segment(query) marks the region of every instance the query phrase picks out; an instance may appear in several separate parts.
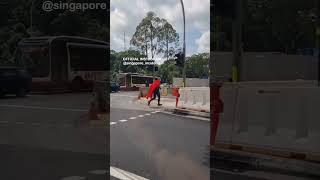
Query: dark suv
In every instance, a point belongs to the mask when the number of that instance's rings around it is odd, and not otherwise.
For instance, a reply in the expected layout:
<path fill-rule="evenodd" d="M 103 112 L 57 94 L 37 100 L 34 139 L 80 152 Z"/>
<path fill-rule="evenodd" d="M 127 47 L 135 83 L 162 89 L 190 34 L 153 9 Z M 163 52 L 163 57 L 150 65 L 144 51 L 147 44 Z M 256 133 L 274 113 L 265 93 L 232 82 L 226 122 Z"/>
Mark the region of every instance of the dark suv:
<path fill-rule="evenodd" d="M 27 95 L 29 93 L 31 85 L 32 79 L 31 75 L 21 68 L 13 66 L 7 66 L 3 67 L 4 66 L 0 67 L 0 96 L 3 96 L 7 94 L 14 94 L 19 97 L 23 97 Z"/>

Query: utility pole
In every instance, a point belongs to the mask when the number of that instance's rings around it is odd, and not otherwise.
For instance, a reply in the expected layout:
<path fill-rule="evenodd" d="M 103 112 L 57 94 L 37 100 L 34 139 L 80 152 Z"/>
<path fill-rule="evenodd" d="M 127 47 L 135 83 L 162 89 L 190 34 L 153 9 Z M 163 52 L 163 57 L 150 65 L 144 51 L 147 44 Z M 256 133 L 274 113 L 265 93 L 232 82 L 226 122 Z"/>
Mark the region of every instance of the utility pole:
<path fill-rule="evenodd" d="M 183 66 L 183 87 L 186 87 L 186 51 L 185 36 L 185 12 L 184 7 L 183 0 L 180 0 L 182 8 L 183 18 L 183 63 L 184 61 Z"/>
<path fill-rule="evenodd" d="M 36 0 L 32 0 L 31 4 L 30 13 L 30 35 L 32 38 L 33 34 L 33 11 L 34 1 Z"/>
<path fill-rule="evenodd" d="M 318 86 L 320 86 L 320 8 L 320 4 L 318 0 L 315 0 L 316 14 L 315 30 L 316 32 L 316 44 L 317 60 L 318 67 L 317 72 L 317 76 Z"/>
<path fill-rule="evenodd" d="M 125 31 L 124 34 L 124 52 L 126 50 L 125 43 Z"/>
<path fill-rule="evenodd" d="M 233 19 L 232 24 L 232 44 L 233 56 L 232 75 L 232 80 L 233 82 L 237 82 L 241 79 L 240 74 L 241 69 L 240 67 L 242 59 L 242 32 L 243 12 L 243 0 L 237 0 L 233 2 L 235 2 L 235 6 L 234 10 L 235 10 Z"/>

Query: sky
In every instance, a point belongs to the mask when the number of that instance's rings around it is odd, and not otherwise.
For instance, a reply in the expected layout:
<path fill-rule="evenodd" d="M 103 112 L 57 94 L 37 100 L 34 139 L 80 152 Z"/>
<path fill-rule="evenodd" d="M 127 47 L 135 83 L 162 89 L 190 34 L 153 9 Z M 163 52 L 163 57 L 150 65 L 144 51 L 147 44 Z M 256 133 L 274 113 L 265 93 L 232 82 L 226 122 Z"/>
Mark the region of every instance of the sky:
<path fill-rule="evenodd" d="M 182 48 L 183 36 L 183 21 L 182 10 L 180 0 L 111 0 L 111 31 L 110 29 L 111 37 L 111 49 L 118 51 L 124 50 L 124 32 L 125 34 L 125 45 L 126 49 L 130 47 L 129 41 L 134 33 L 137 26 L 144 17 L 146 16 L 147 12 L 152 11 L 161 18 L 165 18 L 174 28 L 179 34 L 181 46 Z M 210 48 L 210 0 L 183 0 L 185 9 L 186 21 L 186 55 L 188 56 L 199 53 L 205 52 L 209 52 Z"/>

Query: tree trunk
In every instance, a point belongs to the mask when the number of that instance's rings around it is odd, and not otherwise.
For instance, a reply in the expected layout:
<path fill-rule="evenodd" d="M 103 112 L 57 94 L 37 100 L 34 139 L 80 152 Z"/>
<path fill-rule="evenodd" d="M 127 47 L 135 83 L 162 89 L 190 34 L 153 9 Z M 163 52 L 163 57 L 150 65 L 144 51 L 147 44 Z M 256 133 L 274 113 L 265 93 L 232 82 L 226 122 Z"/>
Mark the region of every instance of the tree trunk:
<path fill-rule="evenodd" d="M 145 54 L 148 61 L 148 51 L 147 38 L 147 34 L 145 29 Z"/>
<path fill-rule="evenodd" d="M 167 62 L 169 58 L 169 48 L 168 35 L 168 29 L 166 35 L 166 39 L 167 53 Z"/>

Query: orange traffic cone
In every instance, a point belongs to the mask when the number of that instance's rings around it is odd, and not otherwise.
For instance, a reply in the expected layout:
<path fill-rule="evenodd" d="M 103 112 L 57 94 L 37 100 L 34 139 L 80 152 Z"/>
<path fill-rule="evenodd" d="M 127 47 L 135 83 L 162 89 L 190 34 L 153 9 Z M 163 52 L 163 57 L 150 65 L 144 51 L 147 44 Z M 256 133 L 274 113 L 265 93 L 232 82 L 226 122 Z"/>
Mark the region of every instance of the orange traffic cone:
<path fill-rule="evenodd" d="M 88 113 L 89 120 L 98 120 L 99 119 L 98 116 L 98 111 L 94 102 L 91 102 L 90 105 Z"/>

